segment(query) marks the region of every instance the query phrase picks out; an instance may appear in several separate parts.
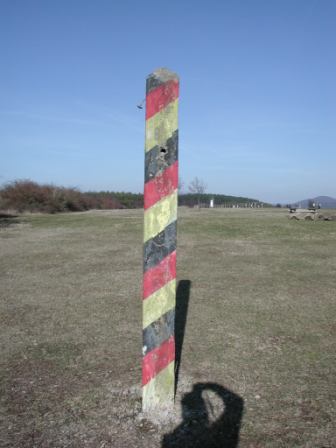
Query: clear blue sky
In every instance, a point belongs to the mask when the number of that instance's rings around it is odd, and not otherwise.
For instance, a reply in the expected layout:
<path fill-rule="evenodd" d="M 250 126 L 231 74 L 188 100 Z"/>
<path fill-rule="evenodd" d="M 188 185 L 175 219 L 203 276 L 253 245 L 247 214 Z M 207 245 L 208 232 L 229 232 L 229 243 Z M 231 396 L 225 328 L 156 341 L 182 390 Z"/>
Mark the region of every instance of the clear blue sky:
<path fill-rule="evenodd" d="M 271 202 L 286 202 L 319 195 L 336 196 L 336 2 L 332 0 L 226 0 L 190 1 L 70 0 L 1 0 L 0 5 L 0 43 L 1 59 L 0 82 L 0 183 L 23 178 L 92 190 L 122 190 L 138 192 L 143 190 L 144 113 L 135 106 L 145 97 L 145 77 L 156 68 L 166 66 L 180 75 L 180 174 L 186 186 L 197 175 L 208 184 L 208 192 L 248 196 Z"/>

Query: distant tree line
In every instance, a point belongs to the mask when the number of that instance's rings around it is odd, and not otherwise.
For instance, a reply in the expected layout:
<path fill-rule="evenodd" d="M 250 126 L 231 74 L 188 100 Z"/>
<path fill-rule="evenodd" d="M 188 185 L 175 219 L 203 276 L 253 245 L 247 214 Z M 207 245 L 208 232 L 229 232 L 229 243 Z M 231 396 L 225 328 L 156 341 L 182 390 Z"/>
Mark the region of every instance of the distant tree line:
<path fill-rule="evenodd" d="M 207 187 L 206 183 L 201 179 L 196 177 L 188 184 L 188 194 L 182 192 L 184 184 L 180 178 L 179 190 L 180 192 L 178 200 L 180 206 L 199 207 L 206 207 L 210 206 L 210 201 L 212 201 L 214 207 L 222 206 L 229 207 L 240 207 L 251 206 L 255 207 L 263 205 L 264 206 L 268 206 L 268 204 L 263 204 L 258 200 L 245 197 L 233 196 L 218 194 L 214 194 L 206 193 Z"/>
<path fill-rule="evenodd" d="M 209 205 L 211 199 L 215 200 L 214 201 L 214 205 L 220 205 L 225 204 L 228 206 L 232 206 L 238 204 L 261 204 L 261 202 L 255 199 L 248 198 L 244 197 L 223 195 L 224 194 L 196 193 L 189 193 L 187 194 L 180 194 L 178 200 L 180 206 L 184 206 L 193 207 L 197 205 Z"/>
<path fill-rule="evenodd" d="M 98 192 L 87 192 L 83 194 L 89 198 L 91 202 L 90 208 L 99 209 L 121 209 L 125 208 L 127 209 L 142 208 L 144 203 L 143 194 L 139 193 L 123 192 L 119 192 L 102 191 Z"/>
<path fill-rule="evenodd" d="M 143 208 L 143 194 L 139 193 L 103 191 L 97 192 L 82 192 L 75 188 L 68 188 L 57 186 L 50 184 L 39 184 L 30 180 L 16 180 L 16 181 L 6 184 L 0 189 L 0 210 L 15 210 L 19 212 L 39 212 L 52 213 L 78 211 L 83 211 L 93 209 L 122 209 Z M 206 188 L 200 184 L 197 187 L 195 192 L 179 194 L 178 201 L 180 206 L 185 206 L 192 207 L 196 206 L 209 205 L 211 199 L 214 200 L 215 205 L 225 204 L 228 206 L 238 204 L 251 203 L 258 204 L 261 202 L 249 198 L 205 193 L 200 192 Z"/>

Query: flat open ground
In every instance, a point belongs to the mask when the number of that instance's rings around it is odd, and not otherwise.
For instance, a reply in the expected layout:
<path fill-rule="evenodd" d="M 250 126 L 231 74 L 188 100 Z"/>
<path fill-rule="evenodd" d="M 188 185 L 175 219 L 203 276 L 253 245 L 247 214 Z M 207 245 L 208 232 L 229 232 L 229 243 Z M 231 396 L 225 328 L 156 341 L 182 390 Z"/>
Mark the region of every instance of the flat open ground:
<path fill-rule="evenodd" d="M 282 210 L 181 210 L 179 214 L 178 239 L 178 278 L 185 316 L 178 322 L 181 332 L 179 342 L 183 343 L 176 400 L 176 418 L 164 425 L 153 423 L 141 417 L 141 335 L 142 211 L 108 211 L 52 215 L 34 215 L 14 218 L 0 228 L 1 312 L 1 374 L 0 447 L 144 447 L 197 446 L 198 430 L 207 431 L 207 441 L 202 440 L 202 447 L 236 447 L 236 443 L 225 434 L 233 425 L 239 434 L 239 447 L 292 447 L 331 448 L 336 446 L 336 321 L 336 222 L 289 221 Z M 193 407 L 203 404 L 208 416 L 191 418 Z M 185 419 L 179 418 L 183 399 Z"/>

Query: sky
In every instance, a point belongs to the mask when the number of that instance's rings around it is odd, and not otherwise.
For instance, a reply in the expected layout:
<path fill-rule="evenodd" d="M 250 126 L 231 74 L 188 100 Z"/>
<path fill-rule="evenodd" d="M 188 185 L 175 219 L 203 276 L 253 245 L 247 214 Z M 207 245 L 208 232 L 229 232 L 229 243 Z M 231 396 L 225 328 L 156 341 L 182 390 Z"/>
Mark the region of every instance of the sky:
<path fill-rule="evenodd" d="M 320 195 L 336 196 L 335 166 L 336 160 L 336 2 L 332 0 L 172 0 L 168 2 L 125 0 L 0 0 L 0 185 L 20 178 L 82 189 L 143 192 L 145 111 L 135 107 L 145 98 L 145 79 L 155 69 L 165 66 L 180 76 L 179 139 L 179 157 L 180 175 L 186 191 L 191 180 L 196 176 L 207 184 L 207 192 L 251 197 L 267 202 L 291 202 Z"/>

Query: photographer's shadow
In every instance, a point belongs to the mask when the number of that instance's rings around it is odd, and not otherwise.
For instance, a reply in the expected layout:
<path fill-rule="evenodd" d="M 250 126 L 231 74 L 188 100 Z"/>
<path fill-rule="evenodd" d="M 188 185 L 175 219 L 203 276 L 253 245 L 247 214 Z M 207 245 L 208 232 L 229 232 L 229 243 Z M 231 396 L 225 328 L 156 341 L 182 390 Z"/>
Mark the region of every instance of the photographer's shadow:
<path fill-rule="evenodd" d="M 193 447 L 212 448 L 236 448 L 238 445 L 240 428 L 243 411 L 243 400 L 241 397 L 227 389 L 215 383 L 196 383 L 190 393 L 185 394 L 181 402 L 183 422 L 171 433 L 164 435 L 162 442 L 162 448 L 189 448 Z M 218 411 L 218 404 L 215 408 L 213 401 L 220 402 L 220 412 L 216 419 L 216 408 Z M 210 394 L 214 399 L 209 398 Z"/>

